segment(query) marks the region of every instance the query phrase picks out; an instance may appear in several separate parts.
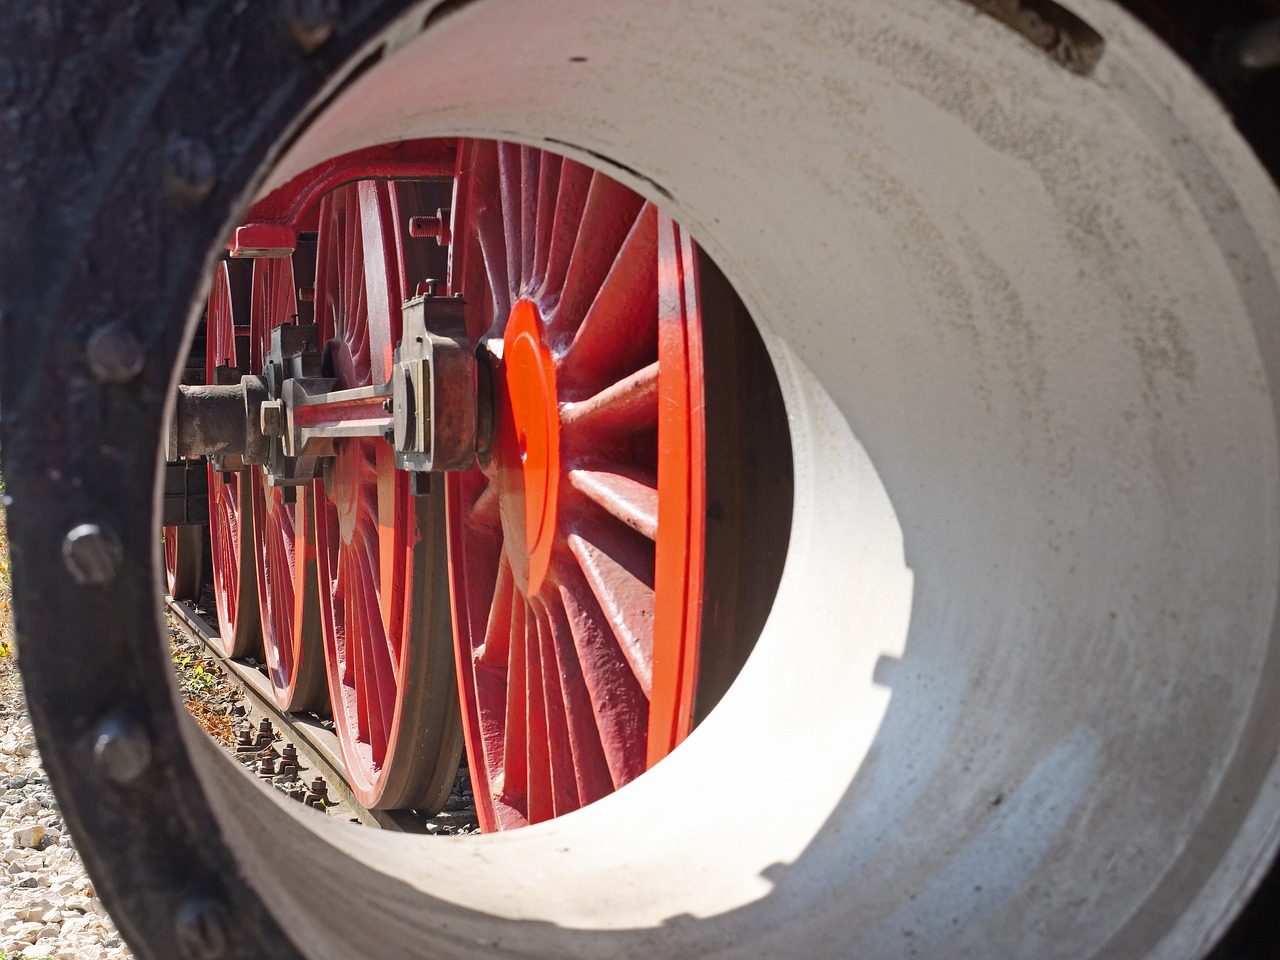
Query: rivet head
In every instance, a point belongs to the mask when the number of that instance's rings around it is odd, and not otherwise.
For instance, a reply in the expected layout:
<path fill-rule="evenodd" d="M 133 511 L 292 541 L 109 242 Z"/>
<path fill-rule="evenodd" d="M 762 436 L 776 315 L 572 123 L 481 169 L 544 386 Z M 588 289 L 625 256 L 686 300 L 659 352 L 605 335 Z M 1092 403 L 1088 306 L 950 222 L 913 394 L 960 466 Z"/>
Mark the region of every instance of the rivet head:
<path fill-rule="evenodd" d="M 138 781 L 151 766 L 153 753 L 151 739 L 140 723 L 134 719 L 120 714 L 112 714 L 103 720 L 96 729 L 93 747 L 94 762 L 107 779 L 120 786 L 127 786 Z"/>
<path fill-rule="evenodd" d="M 91 372 L 98 381 L 107 384 L 124 384 L 136 378 L 145 366 L 145 355 L 140 341 L 128 327 L 121 323 L 112 323 L 99 329 L 92 334 L 87 344 L 86 355 Z"/>
<path fill-rule="evenodd" d="M 339 0 L 282 0 L 284 21 L 291 37 L 305 52 L 310 53 L 325 43 L 332 35 L 337 25 L 341 11 Z"/>
<path fill-rule="evenodd" d="M 217 181 L 216 161 L 213 153 L 206 143 L 197 139 L 175 135 L 167 144 L 165 156 L 165 187 L 174 199 L 193 205 L 200 203 L 211 193 Z"/>
<path fill-rule="evenodd" d="M 77 583 L 87 586 L 108 584 L 115 579 L 123 559 L 123 551 L 118 538 L 112 532 L 92 523 L 84 523 L 69 531 L 63 541 L 62 550 L 65 565 Z"/>
<path fill-rule="evenodd" d="M 221 903 L 207 898 L 191 898 L 180 905 L 175 918 L 175 931 L 179 948 L 189 960 L 219 960 L 226 955 L 228 947 L 228 912 Z"/>

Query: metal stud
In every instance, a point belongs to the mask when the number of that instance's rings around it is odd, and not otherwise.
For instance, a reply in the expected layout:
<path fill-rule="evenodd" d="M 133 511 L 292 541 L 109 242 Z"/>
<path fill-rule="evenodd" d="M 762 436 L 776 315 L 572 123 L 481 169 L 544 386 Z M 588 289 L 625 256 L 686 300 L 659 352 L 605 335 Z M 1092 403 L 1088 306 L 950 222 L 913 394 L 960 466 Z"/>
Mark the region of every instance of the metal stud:
<path fill-rule="evenodd" d="M 167 144 L 165 159 L 165 182 L 167 191 L 174 200 L 193 206 L 202 202 L 212 191 L 217 181 L 216 161 L 213 153 L 206 143 L 197 139 L 176 135 Z"/>
<path fill-rule="evenodd" d="M 147 732 L 137 720 L 120 713 L 115 713 L 104 719 L 96 729 L 93 750 L 95 764 L 107 779 L 120 786 L 127 786 L 138 781 L 151 766 L 153 754 L 151 740 Z"/>
<path fill-rule="evenodd" d="M 65 565 L 77 583 L 86 586 L 104 585 L 114 580 L 123 560 L 123 550 L 118 538 L 114 533 L 92 523 L 84 523 L 69 531 L 63 541 L 62 550 Z"/>
<path fill-rule="evenodd" d="M 325 43 L 332 35 L 337 25 L 340 13 L 339 0 L 283 0 L 282 9 L 285 24 L 291 37 L 305 52 L 310 53 Z"/>
<path fill-rule="evenodd" d="M 119 385 L 129 382 L 138 376 L 145 364 L 145 356 L 141 343 L 129 328 L 121 323 L 113 323 L 94 331 L 87 344 L 86 353 L 88 364 L 95 378 L 102 383 Z"/>

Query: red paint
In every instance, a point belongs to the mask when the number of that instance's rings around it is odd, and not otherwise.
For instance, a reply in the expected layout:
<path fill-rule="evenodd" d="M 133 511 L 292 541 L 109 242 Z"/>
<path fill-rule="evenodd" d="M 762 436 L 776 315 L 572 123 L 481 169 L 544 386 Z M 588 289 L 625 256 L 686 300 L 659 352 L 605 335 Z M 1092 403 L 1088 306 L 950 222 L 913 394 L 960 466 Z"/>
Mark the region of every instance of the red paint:
<path fill-rule="evenodd" d="M 248 499 L 241 487 L 241 473 L 229 473 L 225 476 L 210 465 L 208 488 L 212 569 L 212 585 L 219 626 L 219 645 L 228 656 L 245 656 L 256 644 L 258 630 L 248 619 L 256 619 L 256 610 L 244 610 L 246 597 L 251 592 L 254 570 L 241 570 L 245 553 L 242 538 L 249 534 L 244 513 Z M 215 370 L 219 367 L 237 365 L 236 333 L 238 327 L 228 265 L 221 263 L 216 267 L 207 302 L 206 327 L 206 383 L 215 383 Z"/>
<path fill-rule="evenodd" d="M 305 219 L 322 197 L 339 186 L 361 180 L 406 179 L 453 175 L 455 163 L 455 149 L 452 141 L 435 139 L 406 141 L 370 147 L 333 158 L 297 176 L 255 203 L 228 245 L 232 257 L 285 257 L 294 250 Z"/>
<path fill-rule="evenodd" d="M 276 699 L 285 710 L 298 706 L 298 681 L 306 646 L 303 634 L 307 565 L 315 562 L 309 520 L 310 509 L 309 488 L 297 488 L 297 503 L 285 503 L 281 489 L 268 484 L 265 471 L 259 466 L 250 470 L 252 480 L 254 553 L 257 561 L 257 586 L 265 659 Z M 260 260 L 254 264 L 250 317 L 251 372 L 262 373 L 273 328 L 294 322 L 298 310 L 293 266 L 290 258 Z"/>
<path fill-rule="evenodd" d="M 673 602 L 660 604 L 655 615 L 655 634 L 665 642 L 654 644 L 653 683 L 648 742 L 648 762 L 651 766 L 669 753 L 690 732 L 697 673 L 705 538 L 705 423 L 703 401 L 701 322 L 696 285 L 696 255 L 692 241 L 668 216 L 659 218 L 659 343 L 661 359 L 658 381 L 659 407 L 659 488 L 665 495 L 659 498 L 658 528 L 673 535 L 659 538 L 656 556 L 656 583 Z"/>
<path fill-rule="evenodd" d="M 420 539 L 407 474 L 396 472 L 392 448 L 380 438 L 339 440 L 330 484 L 315 483 L 315 520 L 322 628 L 333 715 L 353 793 L 368 807 L 396 805 L 386 792 L 403 772 L 399 765 L 421 762 L 402 746 L 413 741 L 414 731 L 406 729 L 406 659 L 417 652 L 409 642 L 415 628 L 409 612 L 415 592 L 429 587 L 416 581 L 415 548 Z M 389 346 L 399 340 L 404 292 L 392 217 L 392 183 L 361 183 L 339 188 L 322 200 L 318 239 L 315 307 L 321 342 L 337 341 L 336 360 L 339 390 L 385 382 L 390 366 Z"/>
<path fill-rule="evenodd" d="M 636 777 L 687 732 L 701 610 L 702 516 L 705 512 L 701 334 L 692 274 L 693 247 L 676 226 L 632 191 L 574 162 L 519 145 L 466 141 L 460 144 L 449 283 L 468 303 L 468 334 L 490 340 L 497 398 L 493 458 L 485 468 L 448 478 L 450 582 L 466 738 L 482 830 L 504 829 L 557 816 L 597 799 Z M 664 264 L 658 253 L 669 246 L 674 251 Z"/>
<path fill-rule="evenodd" d="M 516 551 L 510 559 L 520 567 L 519 574 L 526 596 L 538 593 L 546 577 L 556 528 L 560 473 L 560 429 L 555 362 L 545 341 L 544 327 L 535 305 L 523 299 L 514 308 L 504 336 L 505 403 L 502 408 L 495 454 L 500 460 L 503 477 L 522 478 L 504 499 L 514 501 L 513 508 L 518 515 L 509 518 L 508 527 L 524 530 L 525 551 Z"/>

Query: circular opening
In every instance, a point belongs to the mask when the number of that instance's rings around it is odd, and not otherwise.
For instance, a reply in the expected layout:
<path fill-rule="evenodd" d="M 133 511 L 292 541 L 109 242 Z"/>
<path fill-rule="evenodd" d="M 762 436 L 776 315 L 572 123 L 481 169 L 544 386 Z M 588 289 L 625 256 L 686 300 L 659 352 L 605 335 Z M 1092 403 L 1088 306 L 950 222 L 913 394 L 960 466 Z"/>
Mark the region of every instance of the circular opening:
<path fill-rule="evenodd" d="M 353 831 L 261 802 L 193 739 L 201 777 L 256 889 L 295 941 L 317 957 L 361 950 L 373 932 L 409 956 L 444 949 L 563 956 L 639 953 L 945 954 L 1200 956 L 1245 895 L 1276 839 L 1274 607 L 1280 510 L 1270 325 L 1280 261 L 1276 191 L 1195 78 L 1111 4 L 1081 0 L 1068 5 L 1106 40 L 1090 75 L 1071 72 L 1003 24 L 960 2 L 907 8 L 887 0 L 739 5 L 730 24 L 709 4 L 542 5 L 535 21 L 518 4 L 489 0 L 456 8 L 392 48 L 337 97 L 282 157 L 267 187 L 357 146 L 426 137 L 468 136 L 555 152 L 597 168 L 674 216 L 732 281 L 772 356 L 790 420 L 795 486 L 787 566 L 758 643 L 736 682 L 680 749 L 625 789 L 548 823 L 462 843 Z M 343 916 L 314 905 L 355 901 L 365 908 Z"/>
<path fill-rule="evenodd" d="M 428 831 L 457 826 L 469 792 L 481 831 L 510 829 L 565 815 L 614 792 L 663 759 L 716 704 L 750 652 L 777 589 L 790 521 L 793 464 L 783 402 L 769 356 L 741 301 L 714 263 L 661 208 L 598 170 L 546 150 L 470 137 L 399 142 L 330 159 L 291 181 L 313 190 L 294 225 L 297 247 L 264 247 L 256 238 L 281 230 L 249 216 L 235 232 L 231 261 L 219 262 L 204 322 L 206 382 L 241 385 L 227 414 L 208 393 L 203 416 L 246 417 L 252 432 L 279 408 L 279 430 L 211 457 L 214 577 L 222 652 L 244 660 L 234 670 L 261 668 L 279 708 L 312 715 L 296 731 L 322 756 L 339 755 L 357 810 L 413 810 Z M 295 794 L 309 771 L 278 774 L 276 758 L 241 742 L 236 757 Z M 179 420 L 179 435 L 210 435 L 212 422 Z M 464 742 L 469 779 L 457 771 Z M 239 739 L 254 741 L 250 716 Z"/>

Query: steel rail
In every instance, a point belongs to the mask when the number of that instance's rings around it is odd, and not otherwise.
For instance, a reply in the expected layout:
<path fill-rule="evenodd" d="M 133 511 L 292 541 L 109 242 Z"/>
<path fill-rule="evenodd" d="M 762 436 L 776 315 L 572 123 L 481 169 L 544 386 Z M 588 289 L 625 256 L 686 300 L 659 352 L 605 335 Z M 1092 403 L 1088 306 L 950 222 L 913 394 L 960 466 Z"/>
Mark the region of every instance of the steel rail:
<path fill-rule="evenodd" d="M 427 820 L 414 812 L 371 810 L 360 804 L 346 781 L 338 737 L 314 718 L 282 710 L 275 701 L 270 681 L 259 670 L 245 662 L 227 657 L 217 645 L 218 629 L 203 617 L 197 608 L 186 602 L 166 598 L 165 605 L 182 633 L 199 644 L 224 676 L 243 693 L 251 719 L 267 718 L 296 746 L 300 757 L 314 773 L 323 777 L 338 801 L 339 813 L 348 813 L 364 825 L 385 830 L 410 833 L 427 833 Z"/>

